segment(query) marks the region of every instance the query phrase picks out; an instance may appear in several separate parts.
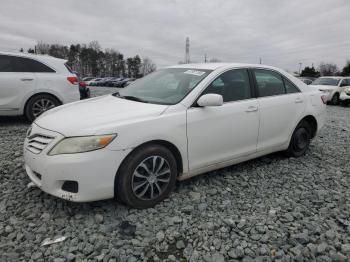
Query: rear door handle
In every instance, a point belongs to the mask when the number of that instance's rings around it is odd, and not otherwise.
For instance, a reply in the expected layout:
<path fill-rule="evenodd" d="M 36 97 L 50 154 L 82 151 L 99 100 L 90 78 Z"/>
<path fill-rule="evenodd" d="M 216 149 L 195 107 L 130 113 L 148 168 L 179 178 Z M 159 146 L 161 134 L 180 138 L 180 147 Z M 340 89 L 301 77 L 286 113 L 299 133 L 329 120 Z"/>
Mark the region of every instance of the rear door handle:
<path fill-rule="evenodd" d="M 251 112 L 255 112 L 258 111 L 258 107 L 256 106 L 249 106 L 246 111 L 247 113 Z"/>
<path fill-rule="evenodd" d="M 300 98 L 296 98 L 295 103 L 302 103 L 303 101 L 304 100 Z"/>
<path fill-rule="evenodd" d="M 22 78 L 19 80 L 24 81 L 32 81 L 35 79 L 31 78 Z"/>

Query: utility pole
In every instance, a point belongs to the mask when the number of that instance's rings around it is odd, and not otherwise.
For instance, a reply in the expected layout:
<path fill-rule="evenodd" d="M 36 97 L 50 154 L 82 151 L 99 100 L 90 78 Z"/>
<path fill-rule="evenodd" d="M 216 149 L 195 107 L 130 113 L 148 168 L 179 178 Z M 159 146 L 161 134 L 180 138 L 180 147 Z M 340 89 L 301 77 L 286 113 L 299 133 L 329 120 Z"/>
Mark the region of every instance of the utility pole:
<path fill-rule="evenodd" d="M 301 69 L 302 63 L 300 61 L 299 66 L 299 76 L 301 73 Z"/>
<path fill-rule="evenodd" d="M 190 62 L 190 52 L 189 54 L 190 42 L 189 37 L 187 37 L 186 40 L 185 56 L 185 62 L 184 60 L 185 64 L 191 63 Z"/>
<path fill-rule="evenodd" d="M 204 62 L 207 63 L 207 54 L 205 54 L 205 55 L 204 59 L 205 57 Z"/>
<path fill-rule="evenodd" d="M 262 64 L 262 58 L 260 56 L 259 60 L 259 63 Z"/>

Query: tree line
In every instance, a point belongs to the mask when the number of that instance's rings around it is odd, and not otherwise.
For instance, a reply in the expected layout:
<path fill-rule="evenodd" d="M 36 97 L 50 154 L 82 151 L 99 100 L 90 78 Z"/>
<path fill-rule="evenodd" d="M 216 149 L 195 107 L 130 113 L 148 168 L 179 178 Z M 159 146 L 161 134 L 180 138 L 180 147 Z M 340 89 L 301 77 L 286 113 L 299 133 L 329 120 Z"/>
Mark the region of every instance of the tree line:
<path fill-rule="evenodd" d="M 339 70 L 336 64 L 332 63 L 320 63 L 320 64 L 316 70 L 313 66 L 311 67 L 305 67 L 301 72 L 300 76 L 305 77 L 309 77 L 330 76 L 350 76 L 350 60 L 348 60 L 346 64 L 343 68 L 342 70 Z"/>
<path fill-rule="evenodd" d="M 142 59 L 138 54 L 133 57 L 124 58 L 126 57 L 120 52 L 113 49 L 107 49 L 103 50 L 97 41 L 93 41 L 88 44 L 72 44 L 69 46 L 57 44 L 50 44 L 39 41 L 34 47 L 28 49 L 28 53 L 47 54 L 51 56 L 68 60 L 67 64 L 69 65 L 72 70 L 82 76 L 105 77 L 123 77 L 138 78 L 148 74 L 156 70 L 156 65 L 151 59 L 146 57 Z M 23 49 L 19 50 L 23 52 Z"/>

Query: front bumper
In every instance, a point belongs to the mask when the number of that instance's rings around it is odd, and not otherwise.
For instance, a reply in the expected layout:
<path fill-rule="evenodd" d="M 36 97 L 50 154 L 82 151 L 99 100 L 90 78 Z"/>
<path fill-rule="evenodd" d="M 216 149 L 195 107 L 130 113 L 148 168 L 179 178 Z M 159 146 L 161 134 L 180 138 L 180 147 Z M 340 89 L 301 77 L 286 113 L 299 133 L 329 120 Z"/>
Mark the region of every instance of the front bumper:
<path fill-rule="evenodd" d="M 24 145 L 24 152 L 25 168 L 28 175 L 32 182 L 36 184 L 40 189 L 47 193 L 57 197 L 76 202 L 85 202 L 106 199 L 114 197 L 114 181 L 116 173 L 121 163 L 131 150 L 113 151 L 106 148 L 99 150 L 84 153 L 70 154 L 65 154 L 52 156 L 46 155 L 56 143 L 64 137 L 60 134 L 39 127 L 33 124 L 32 134 L 38 133 L 52 136 L 56 135 L 54 139 L 40 152 L 36 154 L 30 147 L 30 139 L 26 138 Z M 68 181 L 73 181 L 77 183 L 78 189 L 76 193 L 68 191 L 62 186 Z"/>
<path fill-rule="evenodd" d="M 350 93 L 342 91 L 340 94 L 340 97 L 339 97 L 341 101 L 350 101 Z"/>

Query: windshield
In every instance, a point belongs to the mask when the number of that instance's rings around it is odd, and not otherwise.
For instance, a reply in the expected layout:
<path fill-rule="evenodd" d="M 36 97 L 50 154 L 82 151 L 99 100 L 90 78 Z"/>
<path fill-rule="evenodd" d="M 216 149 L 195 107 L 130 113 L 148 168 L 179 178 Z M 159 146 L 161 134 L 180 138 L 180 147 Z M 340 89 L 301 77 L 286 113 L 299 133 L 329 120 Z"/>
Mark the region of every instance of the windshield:
<path fill-rule="evenodd" d="M 133 82 L 126 88 L 119 92 L 118 96 L 128 99 L 150 103 L 173 105 L 179 103 L 187 94 L 193 90 L 195 86 L 207 76 L 212 70 L 177 68 L 170 68 L 157 71 Z"/>
<path fill-rule="evenodd" d="M 312 85 L 328 85 L 337 86 L 340 80 L 339 79 L 331 78 L 320 78 L 316 79 L 316 80 L 312 82 Z"/>

